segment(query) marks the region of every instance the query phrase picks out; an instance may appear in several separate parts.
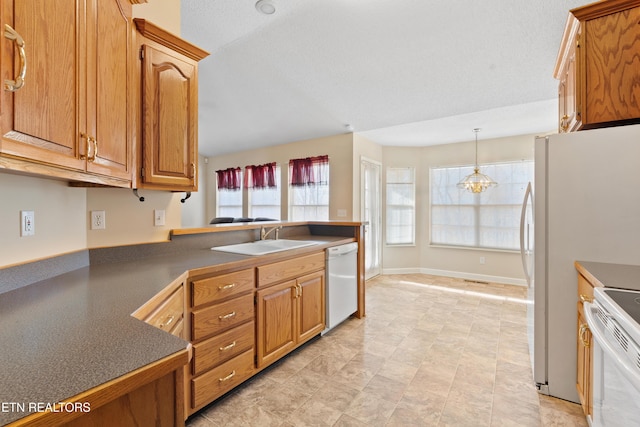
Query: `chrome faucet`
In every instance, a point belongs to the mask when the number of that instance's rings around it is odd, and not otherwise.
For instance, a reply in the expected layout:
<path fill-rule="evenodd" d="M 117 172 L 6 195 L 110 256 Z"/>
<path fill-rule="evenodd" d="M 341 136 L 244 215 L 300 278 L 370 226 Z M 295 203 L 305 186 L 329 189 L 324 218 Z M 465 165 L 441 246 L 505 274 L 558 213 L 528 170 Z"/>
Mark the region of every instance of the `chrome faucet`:
<path fill-rule="evenodd" d="M 279 237 L 279 232 L 282 228 L 282 226 L 281 225 L 272 228 L 268 230 L 263 226 L 261 227 L 260 234 L 260 238 L 261 240 L 265 240 L 268 235 L 272 232 L 275 231 L 275 239 L 276 241 Z"/>

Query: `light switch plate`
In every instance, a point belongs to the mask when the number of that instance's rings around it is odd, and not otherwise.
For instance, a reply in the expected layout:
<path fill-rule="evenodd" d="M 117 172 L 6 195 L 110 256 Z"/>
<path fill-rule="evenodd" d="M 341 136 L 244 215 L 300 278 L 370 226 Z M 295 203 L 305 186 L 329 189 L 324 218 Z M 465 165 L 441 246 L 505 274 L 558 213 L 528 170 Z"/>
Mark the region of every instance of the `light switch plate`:
<path fill-rule="evenodd" d="M 164 226 L 165 224 L 165 210 L 161 210 L 157 209 L 155 210 L 154 211 L 154 226 Z"/>

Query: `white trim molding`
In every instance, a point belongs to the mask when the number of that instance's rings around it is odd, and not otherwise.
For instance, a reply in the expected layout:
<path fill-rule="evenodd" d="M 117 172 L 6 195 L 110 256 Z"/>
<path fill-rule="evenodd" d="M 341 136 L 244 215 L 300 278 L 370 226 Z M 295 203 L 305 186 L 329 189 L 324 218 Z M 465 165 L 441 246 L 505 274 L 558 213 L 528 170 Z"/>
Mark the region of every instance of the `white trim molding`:
<path fill-rule="evenodd" d="M 462 272 L 423 268 L 386 268 L 382 270 L 384 275 L 397 274 L 417 274 L 415 273 L 449 277 L 477 281 L 512 285 L 523 286 L 528 286 L 525 279 L 496 276 Z"/>

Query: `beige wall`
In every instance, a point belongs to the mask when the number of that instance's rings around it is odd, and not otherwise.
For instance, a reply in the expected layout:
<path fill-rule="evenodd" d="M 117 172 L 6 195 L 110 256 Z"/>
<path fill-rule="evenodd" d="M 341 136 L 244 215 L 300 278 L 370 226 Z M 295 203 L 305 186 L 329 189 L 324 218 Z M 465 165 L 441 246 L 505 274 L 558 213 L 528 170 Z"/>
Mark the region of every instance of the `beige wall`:
<path fill-rule="evenodd" d="M 180 0 L 149 0 L 148 3 L 133 5 L 133 16 L 139 18 L 144 18 L 155 24 L 176 35 L 180 35 L 181 22 L 180 17 Z"/>
<path fill-rule="evenodd" d="M 48 180 L 0 172 L 0 268 L 6 266 L 79 250 L 86 248 L 86 218 L 85 214 L 86 190 L 82 188 L 70 188 L 65 181 Z M 20 210 L 33 210 L 35 215 L 35 236 L 20 237 Z"/>
<path fill-rule="evenodd" d="M 170 229 L 181 227 L 180 199 L 185 193 L 172 194 L 168 192 L 140 191 L 147 201 L 139 203 L 128 189 L 89 189 L 68 187 L 67 182 L 0 172 L 0 268 L 11 265 L 94 247 L 166 240 Z M 146 18 L 176 34 L 180 34 L 180 0 L 151 0 L 146 4 L 133 6 L 134 16 Z M 20 237 L 20 210 L 35 210 L 35 236 Z M 90 210 L 105 210 L 107 228 L 103 230 L 89 231 Z M 153 227 L 153 209 L 166 209 L 166 225 L 162 227 Z"/>
<path fill-rule="evenodd" d="M 384 147 L 384 166 L 412 166 L 416 168 L 416 213 L 417 223 L 415 247 L 395 247 L 385 246 L 383 250 L 383 268 L 387 272 L 418 267 L 424 272 L 428 272 L 445 274 L 449 272 L 462 272 L 469 278 L 483 279 L 499 281 L 500 278 L 518 279 L 519 283 L 525 283 L 519 253 L 470 249 L 460 249 L 429 246 L 429 167 L 473 164 L 475 152 L 473 141 L 463 143 L 415 148 L 404 148 Z M 533 151 L 534 135 L 526 135 L 497 139 L 481 140 L 479 144 L 478 163 L 500 162 L 527 159 L 533 159 Z M 485 257 L 485 265 L 480 265 L 480 257 Z"/>
<path fill-rule="evenodd" d="M 353 188 L 352 184 L 353 152 L 352 148 L 353 134 L 341 134 L 333 136 L 284 144 L 209 158 L 206 173 L 206 184 L 208 189 L 207 216 L 209 220 L 216 216 L 216 202 L 215 198 L 216 180 L 215 171 L 232 167 L 243 167 L 253 164 L 257 165 L 271 162 L 275 162 L 281 167 L 282 197 L 282 219 L 288 219 L 287 205 L 288 195 L 288 163 L 290 159 L 328 154 L 330 161 L 330 219 L 345 219 L 345 217 L 338 217 L 338 210 L 346 210 L 346 218 L 352 218 L 353 212 Z M 245 211 L 244 215 L 247 215 L 245 202 Z"/>

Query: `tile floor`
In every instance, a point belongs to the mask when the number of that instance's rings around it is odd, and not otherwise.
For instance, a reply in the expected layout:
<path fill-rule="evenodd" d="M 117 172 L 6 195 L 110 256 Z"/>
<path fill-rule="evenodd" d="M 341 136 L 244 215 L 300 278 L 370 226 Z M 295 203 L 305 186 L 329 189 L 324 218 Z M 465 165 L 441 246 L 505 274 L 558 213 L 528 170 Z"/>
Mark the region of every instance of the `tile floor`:
<path fill-rule="evenodd" d="M 367 318 L 349 319 L 326 335 L 315 339 L 190 418 L 187 427 L 224 426 L 558 426 L 587 426 L 579 405 L 537 394 L 533 384 L 526 332 L 525 288 L 496 284 L 481 284 L 448 278 L 418 274 L 380 276 L 367 282 Z"/>

